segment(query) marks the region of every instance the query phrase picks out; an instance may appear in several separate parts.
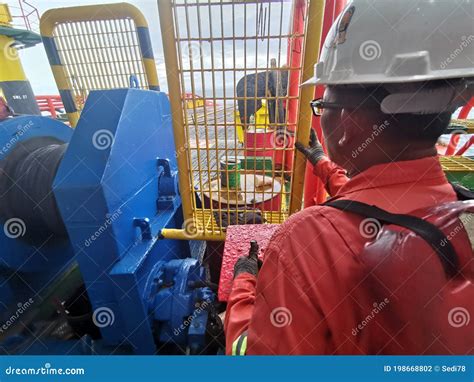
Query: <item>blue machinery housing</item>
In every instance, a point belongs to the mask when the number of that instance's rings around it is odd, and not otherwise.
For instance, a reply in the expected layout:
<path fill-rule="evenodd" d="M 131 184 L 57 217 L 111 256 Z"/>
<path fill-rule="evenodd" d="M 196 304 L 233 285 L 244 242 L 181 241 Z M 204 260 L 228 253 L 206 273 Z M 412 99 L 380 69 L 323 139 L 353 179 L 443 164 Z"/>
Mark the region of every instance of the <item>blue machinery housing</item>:
<path fill-rule="evenodd" d="M 18 146 L 39 138 L 51 138 L 64 149 L 50 189 L 66 232 L 63 236 L 54 234 L 34 240 L 28 238 L 28 223 L 17 217 L 3 217 L 4 230 L 0 231 L 0 295 L 0 325 L 0 352 L 42 354 L 124 353 L 147 354 L 160 353 L 199 352 L 206 347 L 209 325 L 212 320 L 215 295 L 208 285 L 205 268 L 201 264 L 199 242 L 192 250 L 188 241 L 162 239 L 159 232 L 164 228 L 181 228 L 183 223 L 177 181 L 177 169 L 169 103 L 165 93 L 134 89 L 91 91 L 75 131 L 58 121 L 38 116 L 23 116 L 0 122 L 0 163 L 4 163 Z M 99 332 L 94 336 L 89 333 L 81 337 L 70 335 L 68 341 L 63 340 L 61 327 L 45 330 L 43 321 L 48 321 L 48 311 L 76 327 L 76 334 L 89 325 Z M 80 294 L 71 280 L 77 264 L 80 271 L 75 274 L 84 291 Z M 74 312 L 85 298 L 86 312 Z M 41 341 L 32 341 L 25 332 L 41 337 Z M 25 331 L 18 324 L 19 320 L 29 328 Z M 57 294 L 63 296 L 66 302 L 57 301 Z"/>

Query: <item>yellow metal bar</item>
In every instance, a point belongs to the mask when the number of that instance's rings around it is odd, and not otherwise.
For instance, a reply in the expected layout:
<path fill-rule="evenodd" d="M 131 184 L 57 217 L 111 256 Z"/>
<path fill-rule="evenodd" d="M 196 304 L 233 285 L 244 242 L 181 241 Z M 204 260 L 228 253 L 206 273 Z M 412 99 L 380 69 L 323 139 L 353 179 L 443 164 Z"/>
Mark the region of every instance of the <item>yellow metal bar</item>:
<path fill-rule="evenodd" d="M 164 53 L 168 84 L 168 89 L 173 122 L 173 128 L 175 144 L 177 154 L 188 148 L 184 134 L 184 119 L 181 101 L 181 95 L 180 80 L 178 70 L 178 63 L 177 52 L 174 35 L 174 18 L 171 1 L 158 1 L 158 5 Z M 177 155 L 178 172 L 180 193 L 182 201 L 183 217 L 186 222 L 193 219 L 192 199 L 194 195 L 191 192 L 192 186 L 190 180 L 190 170 L 186 155 Z"/>
<path fill-rule="evenodd" d="M 452 119 L 451 122 L 452 125 L 460 125 L 466 128 L 466 133 L 470 134 L 474 134 L 474 120 L 470 119 Z"/>
<path fill-rule="evenodd" d="M 304 51 L 303 64 L 300 83 L 302 83 L 310 78 L 314 75 L 314 66 L 318 59 L 320 48 L 325 0 L 310 0 L 309 4 L 305 36 L 304 43 Z M 300 210 L 303 202 L 303 192 L 306 163 L 305 157 L 296 149 L 294 152 L 294 162 L 293 179 L 291 184 L 290 205 L 289 213 L 292 214 Z M 296 141 L 304 143 L 306 145 L 309 139 L 311 124 L 311 110 L 309 104 L 314 94 L 314 87 L 304 87 L 300 89 L 298 121 L 296 135 Z"/>
<path fill-rule="evenodd" d="M 462 156 L 439 156 L 439 161 L 443 170 L 443 171 L 456 172 L 474 172 L 474 161 L 468 157 Z"/>
<path fill-rule="evenodd" d="M 146 73 L 147 73 L 148 81 L 150 87 L 157 87 L 159 86 L 159 82 L 156 67 L 156 63 L 154 59 L 146 58 L 143 59 L 143 60 Z"/>
<path fill-rule="evenodd" d="M 226 236 L 225 232 L 216 233 L 212 234 L 207 234 L 205 230 L 196 234 L 198 235 L 191 235 L 184 229 L 161 229 L 161 237 L 166 239 L 183 240 L 187 240 L 194 239 L 210 241 L 225 241 Z"/>
<path fill-rule="evenodd" d="M 128 3 L 117 3 L 115 4 L 94 5 L 86 6 L 82 6 L 53 9 L 46 11 L 42 16 L 40 26 L 41 35 L 49 37 L 53 36 L 54 29 L 57 23 L 68 22 L 75 22 L 93 20 L 109 20 L 124 19 L 132 17 L 138 27 L 146 27 L 148 26 L 145 18 L 138 8 Z"/>

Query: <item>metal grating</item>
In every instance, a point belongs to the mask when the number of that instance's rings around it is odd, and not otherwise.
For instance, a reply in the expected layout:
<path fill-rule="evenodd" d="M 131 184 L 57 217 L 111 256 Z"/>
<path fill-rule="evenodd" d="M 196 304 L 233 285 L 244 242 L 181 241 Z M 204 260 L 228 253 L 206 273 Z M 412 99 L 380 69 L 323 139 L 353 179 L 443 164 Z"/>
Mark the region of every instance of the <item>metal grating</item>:
<path fill-rule="evenodd" d="M 460 156 L 439 156 L 439 160 L 443 171 L 450 172 L 474 172 L 474 161 L 468 157 Z"/>
<path fill-rule="evenodd" d="M 172 111 L 184 113 L 183 132 L 184 144 L 180 146 L 177 138 L 176 156 L 185 155 L 187 167 L 179 169 L 189 175 L 189 190 L 182 191 L 183 199 L 188 193 L 191 199 L 192 217 L 185 224 L 186 230 L 190 225 L 208 239 L 213 235 L 222 236 L 227 224 L 255 224 L 262 218 L 265 223 L 282 223 L 289 214 L 290 189 L 294 174 L 293 162 L 294 148 L 293 143 L 298 123 L 299 89 L 303 59 L 303 32 L 294 32 L 292 26 L 295 10 L 307 14 L 307 2 L 295 1 L 247 1 L 177 0 L 171 3 L 174 34 L 172 43 L 176 49 L 181 104 Z M 176 71 L 167 60 L 168 82 Z M 165 56 L 175 49 L 167 49 L 166 39 L 172 38 L 163 33 Z M 160 15 L 162 25 L 166 16 L 161 8 Z M 231 165 L 232 160 L 240 164 L 240 169 Z M 296 2 L 305 6 L 295 8 Z"/>
<path fill-rule="evenodd" d="M 77 109 L 81 110 L 87 96 L 91 90 L 125 88 L 130 86 L 130 76 L 134 75 L 138 80 L 140 88 L 147 89 L 148 83 L 137 34 L 135 22 L 131 19 L 117 19 L 113 20 L 98 20 L 60 23 L 56 25 L 53 34 L 60 57 L 66 72 L 66 79 L 73 94 Z"/>

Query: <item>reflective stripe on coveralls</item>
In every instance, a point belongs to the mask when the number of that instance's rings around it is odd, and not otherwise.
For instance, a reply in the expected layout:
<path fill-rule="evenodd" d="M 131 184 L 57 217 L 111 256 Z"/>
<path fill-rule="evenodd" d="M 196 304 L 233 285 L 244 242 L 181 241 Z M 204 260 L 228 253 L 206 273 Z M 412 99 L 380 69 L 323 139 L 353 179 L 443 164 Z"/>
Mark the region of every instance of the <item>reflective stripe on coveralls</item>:
<path fill-rule="evenodd" d="M 245 331 L 233 342 L 232 349 L 232 355 L 235 355 L 242 356 L 246 354 L 247 344 L 247 332 Z"/>

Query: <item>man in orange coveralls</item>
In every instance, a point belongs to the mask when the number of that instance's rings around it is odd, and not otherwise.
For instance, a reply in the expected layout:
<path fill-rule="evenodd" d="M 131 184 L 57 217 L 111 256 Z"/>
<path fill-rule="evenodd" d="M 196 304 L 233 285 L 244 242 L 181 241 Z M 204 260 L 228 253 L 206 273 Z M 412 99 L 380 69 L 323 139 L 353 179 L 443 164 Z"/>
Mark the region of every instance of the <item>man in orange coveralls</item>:
<path fill-rule="evenodd" d="M 453 111 L 468 101 L 472 94 L 473 69 L 469 59 L 473 48 L 462 50 L 455 60 L 443 61 L 452 50 L 452 41 L 462 41 L 472 27 L 472 7 L 456 0 L 450 1 L 436 0 L 413 8 L 413 1 L 373 2 L 354 0 L 347 6 L 329 32 L 314 77 L 307 83 L 327 85 L 323 100 L 312 101 L 313 112 L 322 118 L 321 122 L 330 160 L 325 157 L 315 141 L 308 147 L 298 146 L 315 166 L 315 174 L 327 180 L 327 189 L 335 198 L 374 204 L 390 213 L 402 214 L 458 200 L 439 163 L 435 144 L 448 125 Z M 442 324 L 444 332 L 435 335 L 429 331 L 428 315 L 421 312 L 417 319 L 406 323 L 391 323 L 401 328 L 391 332 L 390 317 L 379 312 L 391 304 L 402 310 L 415 308 L 420 294 L 431 302 L 441 290 L 427 290 L 423 284 L 413 289 L 413 299 L 396 305 L 401 296 L 389 295 L 378 302 L 370 299 L 368 291 L 359 287 L 365 276 L 359 255 L 370 241 L 361 216 L 326 206 L 314 206 L 291 216 L 276 232 L 265 251 L 263 265 L 260 270 L 255 252 L 239 259 L 235 266 L 233 286 L 228 302 L 225 323 L 227 354 L 421 354 L 472 354 L 474 347 L 472 324 L 456 337 L 451 335 L 455 325 Z M 460 255 L 463 269 L 471 269 L 466 277 L 472 278 L 472 250 L 465 231 L 451 240 Z M 386 317 L 386 321 L 367 322 L 367 306 L 376 306 L 375 316 Z M 474 303 L 470 299 L 463 311 L 474 314 Z M 396 271 L 391 268 L 385 274 L 396 279 Z M 369 333 L 379 333 L 377 342 Z M 430 264 L 437 276 L 437 265 Z M 429 250 L 422 246 L 421 255 Z"/>

